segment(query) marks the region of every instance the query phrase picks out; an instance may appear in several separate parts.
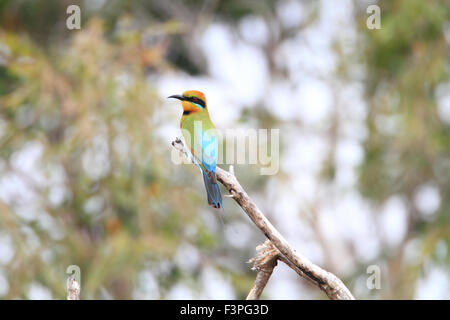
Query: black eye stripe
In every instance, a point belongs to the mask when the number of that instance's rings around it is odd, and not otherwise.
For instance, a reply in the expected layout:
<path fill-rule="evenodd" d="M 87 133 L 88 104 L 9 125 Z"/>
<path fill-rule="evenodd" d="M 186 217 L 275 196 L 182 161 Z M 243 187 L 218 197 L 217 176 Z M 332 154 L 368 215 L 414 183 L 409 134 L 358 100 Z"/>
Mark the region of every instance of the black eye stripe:
<path fill-rule="evenodd" d="M 195 97 L 187 97 L 187 100 L 197 104 L 201 106 L 203 107 L 201 108 L 205 108 L 205 103 L 202 99 Z"/>

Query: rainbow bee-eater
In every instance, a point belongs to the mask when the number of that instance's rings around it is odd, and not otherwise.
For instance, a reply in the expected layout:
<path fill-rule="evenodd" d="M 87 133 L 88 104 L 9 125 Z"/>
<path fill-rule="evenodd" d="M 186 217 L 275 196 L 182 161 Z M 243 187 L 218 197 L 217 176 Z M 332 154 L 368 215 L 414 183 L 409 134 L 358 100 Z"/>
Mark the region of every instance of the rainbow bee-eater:
<path fill-rule="evenodd" d="M 210 118 L 207 107 L 205 95 L 202 92 L 194 90 L 189 90 L 180 95 L 173 95 L 167 98 L 174 98 L 180 100 L 183 110 L 183 114 L 180 121 L 180 125 L 183 135 L 185 141 L 188 146 L 193 157 L 194 163 L 201 169 L 206 190 L 209 205 L 215 208 L 223 208 L 222 197 L 216 179 L 216 169 L 218 154 L 218 139 L 215 127 Z"/>

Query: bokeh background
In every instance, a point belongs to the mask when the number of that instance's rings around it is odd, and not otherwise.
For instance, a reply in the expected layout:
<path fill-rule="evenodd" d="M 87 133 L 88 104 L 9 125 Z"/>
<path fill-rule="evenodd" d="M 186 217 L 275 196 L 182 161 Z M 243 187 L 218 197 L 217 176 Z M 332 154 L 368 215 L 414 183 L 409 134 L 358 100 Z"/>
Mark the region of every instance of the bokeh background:
<path fill-rule="evenodd" d="M 311 260 L 340 277 L 358 299 L 450 299 L 450 2 L 446 0 L 349 1 L 243 0 L 180 1 L 72 0 L 1 0 L 0 5 L 0 299 L 65 299 L 66 268 L 71 264 L 81 267 L 82 299 L 226 299 L 245 298 L 256 276 L 246 262 L 255 255 L 255 247 L 265 239 L 234 202 L 227 198 L 222 216 L 207 206 L 202 179 L 194 165 L 175 165 L 171 160 L 171 141 L 179 135 L 179 121 L 182 111 L 178 104 L 164 98 L 188 89 L 199 89 L 207 95 L 211 118 L 218 128 L 280 128 L 280 171 L 274 176 L 260 176 L 257 165 L 235 165 L 235 173 L 245 189 L 290 243 Z M 322 292 L 279 263 L 262 297 L 269 299 L 327 299 Z M 81 7 L 81 30 L 66 30 L 66 8 L 73 3 Z M 366 8 L 372 3 L 381 7 L 381 30 L 368 30 Z M 370 290 L 366 284 L 370 264 L 381 267 L 381 289 Z"/>

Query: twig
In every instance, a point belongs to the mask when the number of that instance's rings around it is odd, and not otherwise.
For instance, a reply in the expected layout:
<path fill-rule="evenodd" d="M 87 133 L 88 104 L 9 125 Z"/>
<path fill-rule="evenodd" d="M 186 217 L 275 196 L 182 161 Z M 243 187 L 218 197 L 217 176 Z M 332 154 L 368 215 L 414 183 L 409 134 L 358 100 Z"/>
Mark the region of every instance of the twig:
<path fill-rule="evenodd" d="M 80 285 L 71 275 L 67 280 L 67 300 L 80 300 Z"/>
<path fill-rule="evenodd" d="M 300 275 L 310 280 L 323 291 L 330 299 L 337 300 L 353 300 L 354 298 L 351 293 L 339 278 L 316 265 L 295 250 L 270 222 L 247 194 L 234 175 L 218 167 L 217 166 L 216 171 L 217 180 L 221 182 L 233 197 L 233 198 L 254 223 L 264 234 L 278 250 L 286 261 L 287 265 L 294 269 Z M 178 139 L 171 144 L 179 150 L 184 148 L 182 141 Z"/>
<path fill-rule="evenodd" d="M 305 275 L 300 269 L 287 259 L 275 248 L 270 240 L 266 240 L 263 244 L 257 246 L 257 256 L 249 261 L 254 263 L 252 270 L 258 270 L 254 285 L 251 289 L 247 297 L 247 300 L 255 300 L 259 298 L 269 279 L 274 269 L 277 265 L 278 260 L 284 263 L 292 269 L 298 274 L 312 284 L 315 285 L 315 282 Z"/>
<path fill-rule="evenodd" d="M 277 264 L 278 256 L 278 250 L 273 247 L 272 243 L 267 239 L 263 244 L 257 246 L 257 256 L 249 261 L 254 264 L 252 269 L 257 271 L 257 275 L 254 284 L 249 293 L 246 299 L 249 300 L 255 300 L 259 299 L 261 294 L 265 287 L 273 271 Z"/>

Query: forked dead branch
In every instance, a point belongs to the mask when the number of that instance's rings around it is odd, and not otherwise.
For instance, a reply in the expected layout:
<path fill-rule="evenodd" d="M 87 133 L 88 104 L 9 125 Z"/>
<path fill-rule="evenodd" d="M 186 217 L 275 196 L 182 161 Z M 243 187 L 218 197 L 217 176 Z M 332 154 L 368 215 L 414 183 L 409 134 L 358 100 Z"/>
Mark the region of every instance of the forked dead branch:
<path fill-rule="evenodd" d="M 265 242 L 259 249 L 259 254 L 264 256 L 257 256 L 254 262 L 260 260 L 266 262 L 258 265 L 261 266 L 259 271 L 256 263 L 255 266 L 258 272 L 256 281 L 247 298 L 250 299 L 258 299 L 271 275 L 278 259 L 284 262 L 301 276 L 305 278 L 321 289 L 330 299 L 337 300 L 353 300 L 354 298 L 352 294 L 340 279 L 333 274 L 316 265 L 295 250 L 270 222 L 247 194 L 238 181 L 234 174 L 232 168 L 229 172 L 217 167 L 216 172 L 217 180 L 223 184 L 233 198 L 254 223 L 270 241 L 270 243 Z M 189 158 L 189 156 L 182 141 L 178 138 L 172 142 L 172 146 Z M 276 247 L 277 254 L 273 251 Z M 270 256 L 264 257 L 265 253 Z"/>

